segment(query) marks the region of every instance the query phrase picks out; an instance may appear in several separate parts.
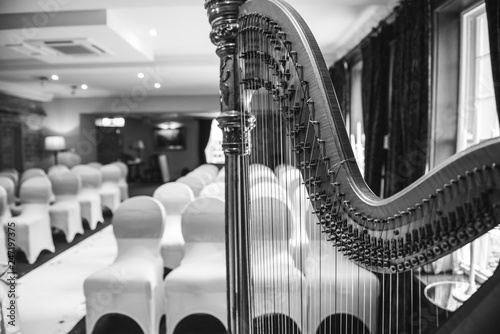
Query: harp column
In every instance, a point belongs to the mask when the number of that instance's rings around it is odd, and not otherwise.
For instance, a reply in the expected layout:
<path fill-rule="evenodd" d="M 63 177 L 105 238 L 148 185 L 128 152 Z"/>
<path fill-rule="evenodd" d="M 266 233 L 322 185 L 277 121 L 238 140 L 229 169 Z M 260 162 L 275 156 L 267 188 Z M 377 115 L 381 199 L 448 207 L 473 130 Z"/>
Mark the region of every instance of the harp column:
<path fill-rule="evenodd" d="M 220 59 L 220 97 L 221 113 L 217 119 L 223 132 L 223 148 L 225 155 L 226 215 L 226 254 L 227 274 L 228 334 L 249 334 L 251 323 L 249 305 L 249 265 L 247 237 L 248 227 L 248 177 L 247 173 L 248 161 L 246 157 L 250 151 L 250 130 L 254 127 L 255 117 L 240 107 L 239 85 L 236 38 L 238 27 L 238 17 L 239 7 L 247 0 L 205 0 L 205 6 L 212 29 L 210 34 L 211 42 L 217 46 L 216 52 Z"/>

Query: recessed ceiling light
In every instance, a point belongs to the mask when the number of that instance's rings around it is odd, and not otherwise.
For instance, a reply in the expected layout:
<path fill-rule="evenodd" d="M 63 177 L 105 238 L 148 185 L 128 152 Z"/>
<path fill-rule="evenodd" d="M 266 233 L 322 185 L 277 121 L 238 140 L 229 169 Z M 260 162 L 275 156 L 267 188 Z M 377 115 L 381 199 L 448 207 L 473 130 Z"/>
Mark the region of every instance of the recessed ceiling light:
<path fill-rule="evenodd" d="M 85 90 L 89 87 L 85 84 L 82 84 L 81 87 L 81 89 Z"/>
<path fill-rule="evenodd" d="M 149 31 L 149 35 L 155 37 L 153 36 L 157 36 L 158 32 L 154 29 L 152 29 Z"/>
<path fill-rule="evenodd" d="M 51 76 L 52 81 L 53 80 L 59 80 L 59 79 L 58 75 L 54 74 Z"/>
<path fill-rule="evenodd" d="M 144 78 L 144 73 L 141 72 L 137 74 L 138 78 Z"/>
<path fill-rule="evenodd" d="M 154 86 L 156 88 L 160 88 L 161 86 L 161 84 L 159 83 L 155 83 Z"/>

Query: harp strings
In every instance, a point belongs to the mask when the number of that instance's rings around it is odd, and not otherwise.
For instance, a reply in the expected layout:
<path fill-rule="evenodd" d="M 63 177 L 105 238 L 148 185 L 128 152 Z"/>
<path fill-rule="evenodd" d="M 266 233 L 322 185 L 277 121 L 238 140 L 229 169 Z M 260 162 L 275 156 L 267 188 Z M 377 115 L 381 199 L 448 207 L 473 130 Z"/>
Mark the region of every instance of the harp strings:
<path fill-rule="evenodd" d="M 250 307 L 255 333 L 292 333 L 294 323 L 302 333 L 315 333 L 321 323 L 322 332 L 330 333 L 340 329 L 350 329 L 349 333 L 423 333 L 426 328 L 439 326 L 440 316 L 438 306 L 430 305 L 423 296 L 423 286 L 430 284 L 429 275 L 424 275 L 420 269 L 411 270 L 408 274 L 381 274 L 374 280 L 371 273 L 361 267 L 352 265 L 345 255 L 344 243 L 338 241 L 347 233 L 350 218 L 325 224 L 325 232 L 307 198 L 316 193 L 315 179 L 320 178 L 318 164 L 304 164 L 322 158 L 322 153 L 315 144 L 314 121 L 310 107 L 307 83 L 303 81 L 301 70 L 288 46 L 276 37 L 271 23 L 260 16 L 245 16 L 242 31 L 238 34 L 241 109 L 256 116 L 256 127 L 249 136 L 252 148 L 248 161 L 249 167 L 247 189 L 251 192 L 248 201 L 250 208 L 249 238 Z M 377 244 L 378 259 L 383 262 L 386 250 L 395 256 L 396 246 L 403 238 L 414 238 L 409 223 L 401 228 L 397 237 L 387 224 L 378 232 L 371 232 L 370 244 Z M 425 208 L 411 215 L 422 215 L 422 229 L 432 228 L 434 235 L 439 235 L 439 220 L 440 202 L 436 200 L 424 201 Z M 472 203 L 475 198 L 481 197 L 480 192 L 459 192 L 459 203 Z M 339 195 L 333 195 L 334 210 L 338 210 L 344 199 Z M 310 138 L 310 147 L 306 150 L 299 138 Z M 334 247 L 326 240 L 329 233 L 335 234 Z M 331 169 L 337 171 L 345 165 L 341 163 Z M 355 258 L 358 254 L 354 251 L 347 256 Z M 336 173 L 328 186 L 332 189 Z M 297 166 L 302 169 L 303 177 L 298 173 Z M 284 93 L 294 91 L 284 98 Z"/>

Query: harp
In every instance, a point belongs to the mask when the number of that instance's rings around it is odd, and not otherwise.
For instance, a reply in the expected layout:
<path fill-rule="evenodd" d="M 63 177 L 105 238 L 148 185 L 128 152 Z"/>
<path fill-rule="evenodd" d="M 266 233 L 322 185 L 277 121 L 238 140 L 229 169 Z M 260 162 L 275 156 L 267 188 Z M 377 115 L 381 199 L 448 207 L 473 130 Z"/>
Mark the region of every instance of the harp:
<path fill-rule="evenodd" d="M 233 333 L 395 333 L 451 333 L 494 332 L 498 323 L 500 270 L 496 271 L 472 296 L 461 299 L 462 306 L 453 312 L 432 304 L 428 287 L 432 285 L 425 273 L 425 266 L 469 245 L 473 241 L 496 227 L 500 221 L 500 139 L 493 139 L 456 155 L 402 191 L 388 198 L 379 198 L 367 187 L 358 169 L 326 65 L 312 34 L 296 11 L 282 0 L 206 0 L 205 5 L 212 28 L 210 37 L 221 60 L 220 71 L 221 113 L 218 119 L 224 138 L 223 147 L 226 157 L 226 229 L 228 293 L 228 332 Z"/>

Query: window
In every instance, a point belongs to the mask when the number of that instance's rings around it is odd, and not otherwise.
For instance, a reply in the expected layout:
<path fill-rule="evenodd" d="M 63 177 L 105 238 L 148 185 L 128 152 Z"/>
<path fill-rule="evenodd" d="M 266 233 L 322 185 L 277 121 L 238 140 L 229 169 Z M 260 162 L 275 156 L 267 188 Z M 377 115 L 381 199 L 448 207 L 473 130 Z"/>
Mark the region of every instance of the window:
<path fill-rule="evenodd" d="M 460 106 L 458 130 L 457 151 L 463 150 L 484 140 L 500 135 L 500 131 L 496 108 L 489 47 L 487 21 L 484 3 L 464 12 L 462 18 L 461 78 L 460 83 Z"/>
<path fill-rule="evenodd" d="M 347 130 L 350 136 L 351 144 L 359 168 L 362 175 L 364 176 L 364 155 L 365 137 L 363 127 L 362 98 L 362 62 L 358 61 L 351 69 L 351 88 L 350 86 L 351 99 L 350 112 L 346 120 L 346 124 Z"/>
<path fill-rule="evenodd" d="M 206 157 L 208 163 L 219 164 L 225 164 L 225 158 L 224 153 L 222 148 L 223 136 L 222 130 L 218 127 L 218 123 L 216 120 L 212 120 L 210 136 L 208 143 L 205 149 L 205 153 Z"/>
<path fill-rule="evenodd" d="M 484 3 L 462 12 L 461 46 L 460 63 L 461 74 L 460 79 L 459 115 L 457 137 L 457 151 L 463 150 L 484 140 L 499 136 L 500 132 L 495 99 L 490 56 L 487 20 Z M 474 252 L 474 262 L 477 273 L 477 280 L 481 282 L 491 275 L 498 264 L 500 256 L 500 229 L 496 228 L 473 242 Z M 470 269 L 471 246 L 467 245 L 457 252 L 458 264 L 467 274 Z"/>

